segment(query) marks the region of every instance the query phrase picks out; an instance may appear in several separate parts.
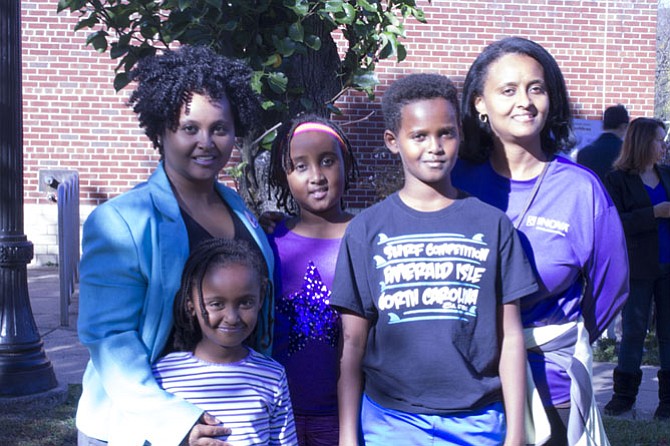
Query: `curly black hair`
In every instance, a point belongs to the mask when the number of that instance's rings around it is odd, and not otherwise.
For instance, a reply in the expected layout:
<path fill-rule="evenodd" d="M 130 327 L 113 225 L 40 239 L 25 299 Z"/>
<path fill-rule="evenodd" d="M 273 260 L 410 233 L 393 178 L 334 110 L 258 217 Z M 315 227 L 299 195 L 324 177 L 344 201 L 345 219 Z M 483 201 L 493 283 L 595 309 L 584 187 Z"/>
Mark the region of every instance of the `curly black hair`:
<path fill-rule="evenodd" d="M 214 102 L 227 98 L 230 104 L 234 120 L 236 136 L 245 136 L 259 125 L 260 109 L 258 98 L 251 87 L 252 70 L 243 62 L 222 56 L 205 46 L 186 46 L 173 51 L 167 51 L 163 54 L 141 59 L 130 73 L 130 79 L 139 83 L 131 95 L 128 104 L 138 116 L 140 126 L 156 148 L 163 155 L 160 138 L 167 130 L 175 131 L 178 126 L 181 110 L 184 105 L 188 106 L 194 93 L 208 96 Z"/>
<path fill-rule="evenodd" d="M 451 103 L 456 113 L 456 117 L 460 122 L 459 102 L 456 88 L 449 78 L 440 74 L 419 73 L 412 74 L 394 81 L 384 93 L 382 99 L 382 110 L 386 129 L 391 131 L 397 133 L 401 126 L 401 116 L 402 108 L 407 104 L 422 100 L 426 100 L 442 98 Z"/>
<path fill-rule="evenodd" d="M 259 251 L 248 242 L 238 239 L 225 239 L 215 238 L 203 241 L 192 252 L 186 262 L 182 275 L 180 288 L 176 294 L 173 305 L 174 324 L 173 329 L 173 348 L 177 351 L 193 351 L 198 343 L 202 338 L 202 332 L 196 316 L 189 311 L 189 301 L 198 308 L 205 320 L 209 321 L 207 311 L 204 305 L 202 287 L 205 275 L 215 266 L 243 265 L 255 271 L 260 279 L 260 296 L 264 296 L 263 309 L 270 309 L 273 305 L 267 266 Z M 260 317 L 253 332 L 246 341 L 247 345 L 257 350 L 267 348 L 270 344 L 271 335 L 270 330 L 272 321 L 269 313 L 265 319 Z M 264 320 L 269 321 L 265 325 Z"/>
<path fill-rule="evenodd" d="M 295 212 L 295 205 L 292 201 L 292 196 L 288 184 L 287 173 L 293 170 L 290 151 L 290 146 L 295 129 L 302 124 L 308 122 L 313 122 L 326 125 L 338 134 L 346 146 L 342 148 L 345 171 L 345 192 L 355 182 L 358 175 L 358 168 L 353 149 L 347 137 L 339 125 L 328 119 L 314 114 L 302 114 L 285 123 L 280 127 L 274 140 L 271 152 L 269 183 L 269 194 L 271 195 L 273 191 L 279 207 L 290 213 Z"/>
<path fill-rule="evenodd" d="M 490 66 L 499 59 L 508 54 L 519 54 L 528 56 L 534 59 L 542 66 L 549 99 L 549 114 L 541 135 L 542 150 L 550 155 L 567 150 L 574 146 L 574 136 L 572 130 L 572 118 L 567 89 L 563 75 L 556 61 L 550 53 L 540 45 L 530 40 L 519 37 L 508 37 L 495 42 L 486 47 L 475 60 L 469 70 L 464 81 L 462 101 L 463 124 L 463 137 L 459 157 L 474 162 L 481 163 L 488 159 L 493 149 L 493 133 L 488 122 L 482 122 L 475 107 L 475 100 L 482 95 Z"/>

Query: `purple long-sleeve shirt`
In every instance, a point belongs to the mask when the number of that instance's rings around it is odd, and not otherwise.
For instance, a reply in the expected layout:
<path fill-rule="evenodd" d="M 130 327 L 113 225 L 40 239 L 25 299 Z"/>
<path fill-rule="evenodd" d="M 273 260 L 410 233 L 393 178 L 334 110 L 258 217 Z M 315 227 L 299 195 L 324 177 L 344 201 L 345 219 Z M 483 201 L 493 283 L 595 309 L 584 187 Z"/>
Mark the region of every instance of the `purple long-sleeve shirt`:
<path fill-rule="evenodd" d="M 535 197 L 522 218 L 518 221 L 537 179 L 522 181 L 511 180 L 496 173 L 489 162 L 478 164 L 459 161 L 451 176 L 455 186 L 503 210 L 517 226 L 527 255 L 537 274 L 541 290 L 520 300 L 523 327 L 543 326 L 574 321 L 583 316 L 592 342 L 604 331 L 625 302 L 628 294 L 628 264 L 623 229 L 616 209 L 597 177 L 589 171 L 562 157 L 557 157 L 550 164 Z M 528 355 L 535 382 L 546 406 L 569 402 L 569 378 L 566 372 L 537 352 L 529 351 Z"/>

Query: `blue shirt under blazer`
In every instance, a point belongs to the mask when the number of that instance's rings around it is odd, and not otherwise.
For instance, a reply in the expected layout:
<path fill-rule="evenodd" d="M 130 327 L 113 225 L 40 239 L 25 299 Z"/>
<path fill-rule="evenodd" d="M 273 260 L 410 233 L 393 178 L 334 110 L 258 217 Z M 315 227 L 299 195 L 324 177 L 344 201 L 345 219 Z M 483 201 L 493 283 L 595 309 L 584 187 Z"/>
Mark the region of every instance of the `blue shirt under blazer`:
<path fill-rule="evenodd" d="M 88 349 L 91 357 L 83 378 L 83 391 L 77 411 L 76 427 L 89 437 L 107 441 L 110 445 L 141 446 L 147 441 L 154 446 L 177 446 L 201 415 L 202 410 L 161 389 L 153 378 L 151 367 L 164 348 L 173 324 L 173 301 L 180 284 L 182 270 L 189 253 L 189 240 L 177 201 L 172 191 L 162 162 L 148 181 L 96 208 L 85 222 L 83 232 L 78 329 L 80 340 Z M 272 251 L 261 228 L 238 194 L 224 185 L 216 183 L 216 188 L 221 197 L 245 225 L 263 252 L 269 271 L 274 271 Z M 265 298 L 263 314 L 272 314 L 271 299 Z M 269 321 L 259 319 L 259 324 Z"/>
<path fill-rule="evenodd" d="M 631 279 L 655 279 L 659 273 L 659 241 L 658 222 L 654 215 L 653 206 L 649 195 L 639 174 L 630 173 L 619 170 L 615 170 L 606 176 L 605 185 L 620 215 L 624 229 L 629 258 L 630 274 Z M 670 197 L 670 167 L 656 164 L 655 169 L 668 196 Z"/>

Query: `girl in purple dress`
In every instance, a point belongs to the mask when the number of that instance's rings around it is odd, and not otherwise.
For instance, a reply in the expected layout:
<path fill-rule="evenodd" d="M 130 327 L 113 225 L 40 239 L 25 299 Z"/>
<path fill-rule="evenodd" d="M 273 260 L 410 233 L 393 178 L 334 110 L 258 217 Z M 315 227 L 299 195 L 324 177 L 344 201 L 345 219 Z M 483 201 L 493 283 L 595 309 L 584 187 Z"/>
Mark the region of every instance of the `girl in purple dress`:
<path fill-rule="evenodd" d="M 329 307 L 334 270 L 341 239 L 352 215 L 344 211 L 342 204 L 343 193 L 355 178 L 356 164 L 350 143 L 338 125 L 316 115 L 305 115 L 287 123 L 280 128 L 273 147 L 270 171 L 270 183 L 274 188 L 279 205 L 291 215 L 278 223 L 269 239 L 275 253 L 276 302 L 273 357 L 286 368 L 300 446 L 338 445 L 337 391 L 338 349 L 340 322 L 337 313 Z"/>

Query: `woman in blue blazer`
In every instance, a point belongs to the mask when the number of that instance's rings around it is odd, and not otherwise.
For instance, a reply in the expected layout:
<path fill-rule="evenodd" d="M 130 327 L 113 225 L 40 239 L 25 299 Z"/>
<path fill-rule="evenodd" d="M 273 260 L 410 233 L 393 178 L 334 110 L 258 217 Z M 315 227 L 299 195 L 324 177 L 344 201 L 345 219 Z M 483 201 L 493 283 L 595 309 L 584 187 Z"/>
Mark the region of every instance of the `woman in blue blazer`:
<path fill-rule="evenodd" d="M 258 120 L 258 103 L 250 87 L 250 69 L 240 62 L 222 57 L 203 47 L 186 47 L 141 61 L 131 75 L 139 83 L 130 100 L 141 126 L 161 154 L 161 162 L 148 181 L 96 208 L 86 221 L 83 233 L 78 329 L 81 342 L 88 348 L 91 357 L 83 378 L 83 391 L 77 411 L 79 445 L 177 445 L 207 438 L 213 446 L 229 444 L 215 438 L 229 433 L 227 428 L 198 408 L 161 389 L 153 378 L 151 364 L 168 349 L 173 320 L 173 299 L 179 287 L 183 267 L 191 249 L 202 240 L 214 237 L 247 239 L 263 253 L 270 271 L 274 270 L 272 252 L 262 231 L 238 194 L 217 181 L 219 173 L 228 161 L 237 137 L 244 136 Z M 253 348 L 264 353 L 271 350 L 272 290 L 269 286 L 256 338 L 249 341 Z"/>
<path fill-rule="evenodd" d="M 605 177 L 605 184 L 619 212 L 625 232 L 630 266 L 630 294 L 622 312 L 622 337 L 618 358 L 618 364 L 614 371 L 614 394 L 611 401 L 605 406 L 605 414 L 618 415 L 631 409 L 635 402 L 642 375 L 640 368 L 652 302 L 652 297 L 655 305 L 656 335 L 658 339 L 661 368 L 658 373 L 659 383 L 659 404 L 654 415 L 656 419 L 670 419 L 670 168 L 658 164 L 667 149 L 664 139 L 665 127 L 661 121 L 647 118 L 638 118 L 630 124 L 624 140 L 621 153 L 614 165 L 614 170 Z"/>

